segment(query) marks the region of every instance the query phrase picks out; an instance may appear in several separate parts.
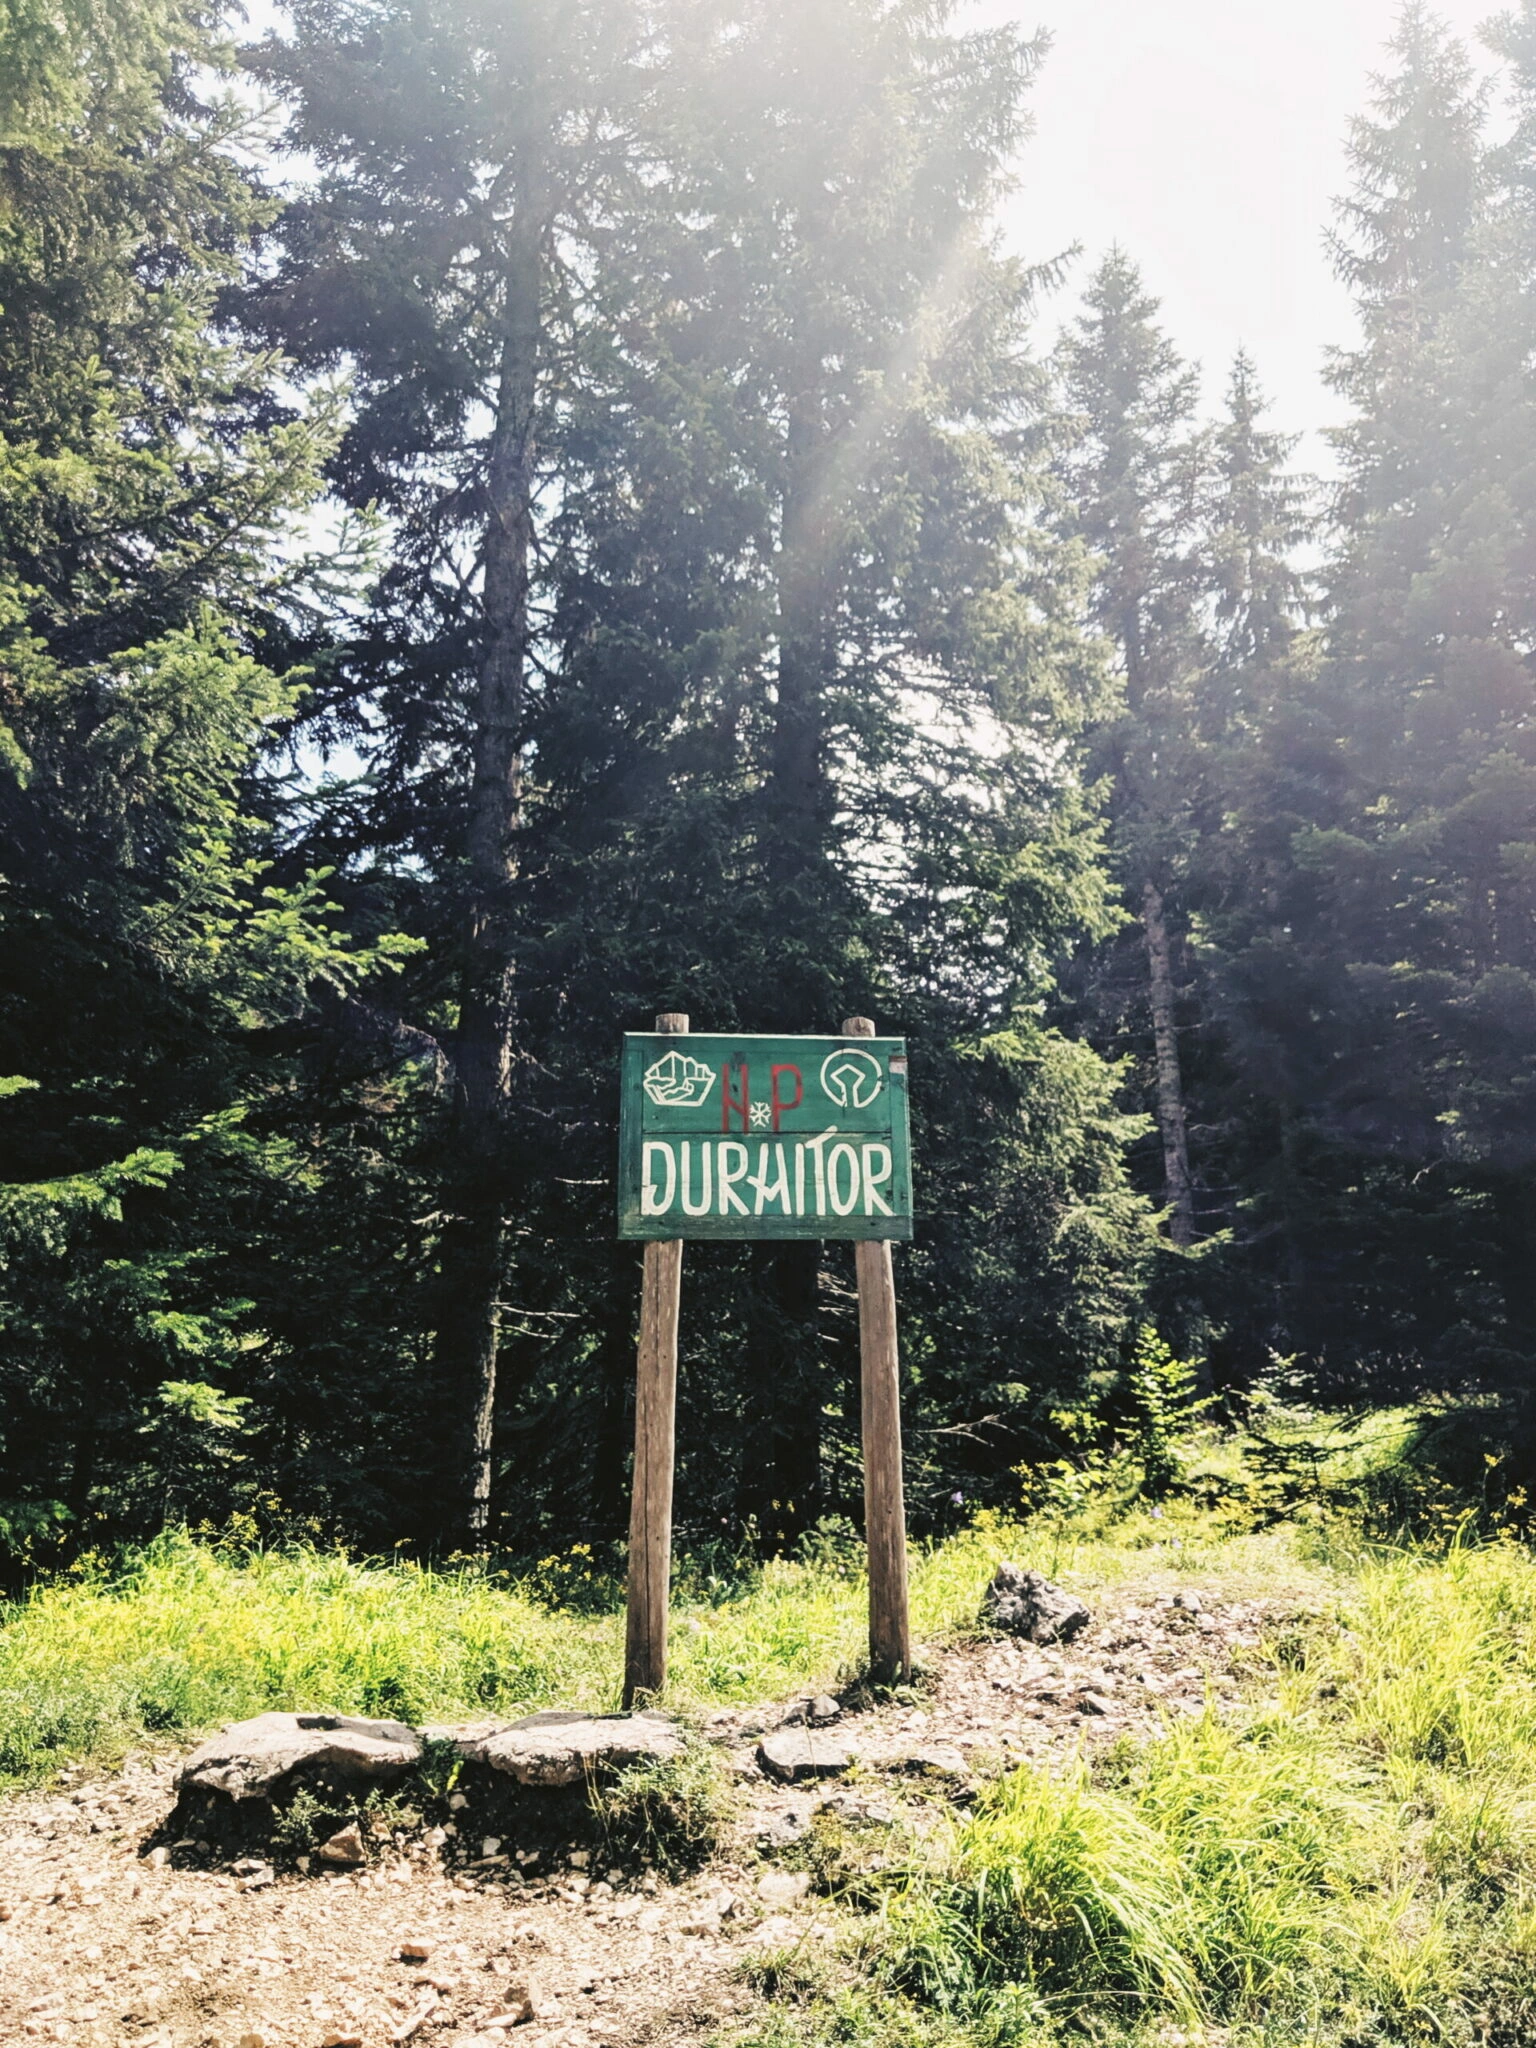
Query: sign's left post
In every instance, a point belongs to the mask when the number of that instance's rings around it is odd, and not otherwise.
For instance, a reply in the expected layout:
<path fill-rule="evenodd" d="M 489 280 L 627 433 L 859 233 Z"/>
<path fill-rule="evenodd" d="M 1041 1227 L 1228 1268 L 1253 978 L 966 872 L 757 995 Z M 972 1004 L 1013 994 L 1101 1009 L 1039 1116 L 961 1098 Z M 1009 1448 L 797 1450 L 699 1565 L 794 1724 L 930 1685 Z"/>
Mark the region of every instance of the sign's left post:
<path fill-rule="evenodd" d="M 683 1244 L 680 1239 L 651 1240 L 644 1245 L 641 1313 L 637 1363 L 635 1452 L 628 1564 L 628 1595 L 623 1706 L 631 1709 L 639 1696 L 660 1694 L 666 1677 L 675 1451 L 677 1353 Z M 655 1020 L 658 1034 L 687 1034 L 690 1017 L 680 1013 L 661 1013 Z"/>

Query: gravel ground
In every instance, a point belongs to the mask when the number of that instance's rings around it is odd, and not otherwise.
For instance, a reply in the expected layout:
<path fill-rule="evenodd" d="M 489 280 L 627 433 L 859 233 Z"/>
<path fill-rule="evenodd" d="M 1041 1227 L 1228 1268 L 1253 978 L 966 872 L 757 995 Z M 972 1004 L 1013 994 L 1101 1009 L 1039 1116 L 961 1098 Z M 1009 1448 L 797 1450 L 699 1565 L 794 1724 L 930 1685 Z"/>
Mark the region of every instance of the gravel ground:
<path fill-rule="evenodd" d="M 724 1855 L 685 1885 L 567 1866 L 524 1884 L 447 1869 L 430 1841 L 414 1842 L 363 1872 L 243 1879 L 231 1868 L 179 1868 L 161 1845 L 179 1755 L 137 1756 L 116 1773 L 67 1772 L 47 1794 L 15 1795 L 0 1805 L 0 2041 L 56 2042 L 82 2048 L 390 2048 L 628 2048 L 702 2040 L 754 2001 L 742 1964 L 754 1951 L 836 1941 L 848 1924 L 836 1903 L 810 1894 L 792 1851 L 823 1803 L 869 1824 L 956 1792 L 1014 1761 L 1057 1764 L 1122 1733 L 1152 1734 L 1169 1713 L 1197 1712 L 1263 1683 L 1254 1660 L 1262 1632 L 1295 1604 L 1221 1598 L 1153 1582 L 1122 1589 L 1067 1650 L 1002 1640 L 964 1644 L 933 1655 L 921 1705 L 851 1706 L 810 1741 L 853 1758 L 848 1772 L 806 1783 L 775 1783 L 756 1760 L 758 1739 L 779 1727 L 792 1703 L 717 1715 L 706 1727 L 743 1787 L 739 1829 Z"/>

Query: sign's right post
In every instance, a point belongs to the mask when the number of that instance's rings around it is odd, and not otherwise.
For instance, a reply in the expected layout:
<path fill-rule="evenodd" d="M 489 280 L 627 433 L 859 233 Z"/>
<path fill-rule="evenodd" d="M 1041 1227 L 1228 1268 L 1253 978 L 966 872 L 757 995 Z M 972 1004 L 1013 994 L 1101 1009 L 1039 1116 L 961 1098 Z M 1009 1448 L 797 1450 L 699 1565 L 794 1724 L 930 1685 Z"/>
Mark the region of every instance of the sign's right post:
<path fill-rule="evenodd" d="M 860 1240 L 855 1243 L 860 1325 L 861 1403 L 869 1593 L 870 1672 L 877 1683 L 891 1684 L 910 1677 L 912 1668 L 900 1413 L 899 1366 L 892 1250 L 889 1240 Z M 844 1021 L 844 1036 L 873 1038 L 876 1029 L 872 1019 L 854 1018 Z"/>

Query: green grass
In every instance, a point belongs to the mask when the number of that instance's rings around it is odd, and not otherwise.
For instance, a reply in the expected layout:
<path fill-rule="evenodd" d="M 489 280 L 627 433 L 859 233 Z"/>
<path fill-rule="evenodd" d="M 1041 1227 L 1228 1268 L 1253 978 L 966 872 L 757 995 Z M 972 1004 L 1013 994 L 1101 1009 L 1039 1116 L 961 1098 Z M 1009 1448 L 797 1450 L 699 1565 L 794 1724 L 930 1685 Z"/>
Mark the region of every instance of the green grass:
<path fill-rule="evenodd" d="M 94 1568 L 46 1584 L 0 1612 L 0 1782 L 31 1782 L 75 1758 L 110 1758 L 147 1735 L 186 1735 L 269 1709 L 332 1709 L 414 1722 L 562 1705 L 607 1709 L 617 1706 L 622 1660 L 622 1615 L 553 1609 L 526 1590 L 474 1569 L 435 1572 L 407 1564 L 354 1563 L 339 1555 L 300 1549 L 240 1556 L 184 1539 L 166 1539 L 119 1571 Z M 865 1623 L 863 1582 L 832 1570 L 777 1562 L 748 1577 L 735 1597 L 682 1607 L 674 1621 L 670 1702 L 685 1710 L 763 1701 L 858 1668 Z M 914 1615 L 920 1632 L 939 1633 L 970 1620 L 1002 1539 L 991 1532 L 965 1537 L 915 1562 Z"/>
<path fill-rule="evenodd" d="M 1526 1551 L 1503 1544 L 1445 1554 L 1364 1556 L 1331 1590 L 1338 1612 L 1279 1644 L 1235 1711 L 1169 1721 L 1158 1738 L 1094 1771 L 1012 1771 L 985 1791 L 975 1810 L 930 1834 L 886 1891 L 870 1986 L 873 2011 L 902 1996 L 972 2040 L 1041 2043 L 1088 2033 L 1101 2040 L 1218 2042 L 1226 2048 L 1441 2043 L 1523 2048 L 1536 2038 L 1536 1563 Z M 1202 1548 L 1204 1582 L 1220 1586 L 1221 1542 Z M 1236 1581 L 1252 1585 L 1253 1556 L 1235 1546 Z M 997 2034 L 1003 2005 L 1015 2015 Z"/>
<path fill-rule="evenodd" d="M 1513 1542 L 1371 1552 L 1336 1523 L 1235 1534 L 1219 1514 L 1173 1508 L 1041 1519 L 1028 1529 L 987 1523 L 914 1560 L 917 1632 L 931 1638 L 967 1625 L 998 1556 L 1021 1556 L 1094 1597 L 1121 1586 L 1146 1593 L 1194 1581 L 1211 1597 L 1273 1597 L 1277 1629 L 1234 1702 L 1067 1769 L 1008 1771 L 967 1811 L 938 1798 L 849 1885 L 844 1951 L 810 1971 L 801 1956 L 759 1962 L 776 2011 L 728 2040 L 738 2048 L 1038 2048 L 1079 2040 L 1178 2048 L 1526 2048 L 1536 2037 L 1536 1560 Z M 66 1759 L 110 1757 L 147 1736 L 177 1737 L 269 1707 L 328 1707 L 416 1720 L 617 1701 L 622 1617 L 598 1596 L 564 1609 L 492 1574 L 361 1563 L 307 1550 L 244 1556 L 185 1540 L 166 1541 L 122 1570 L 89 1569 L 46 1585 L 0 1614 L 0 1769 L 13 1783 L 42 1778 Z M 864 1627 L 863 1583 L 829 1564 L 775 1564 L 679 1604 L 669 1700 L 683 1711 L 766 1701 L 857 1668 Z M 661 1815 L 691 1853 L 708 1801 Z"/>

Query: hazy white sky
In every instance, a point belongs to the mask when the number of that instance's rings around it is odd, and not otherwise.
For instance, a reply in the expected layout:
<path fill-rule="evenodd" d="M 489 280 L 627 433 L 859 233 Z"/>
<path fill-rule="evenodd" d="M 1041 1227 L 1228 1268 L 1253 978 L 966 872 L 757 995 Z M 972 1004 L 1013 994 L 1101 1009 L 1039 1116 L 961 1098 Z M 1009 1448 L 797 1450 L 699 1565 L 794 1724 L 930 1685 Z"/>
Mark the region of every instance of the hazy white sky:
<path fill-rule="evenodd" d="M 1037 134 L 1024 159 L 1024 188 L 1010 206 L 1010 236 L 1023 253 L 1042 257 L 1080 241 L 1084 251 L 1076 276 L 1117 240 L 1140 264 L 1178 347 L 1204 365 L 1208 394 L 1214 397 L 1240 342 L 1254 353 L 1279 423 L 1292 430 L 1318 427 L 1337 416 L 1337 403 L 1320 381 L 1324 348 L 1349 338 L 1351 314 L 1322 245 L 1332 199 L 1344 188 L 1346 124 L 1365 105 L 1370 71 L 1381 68 L 1398 0 L 990 0 L 975 0 L 974 17 L 1049 29 L 1055 42 L 1034 94 Z M 1436 12 L 1470 42 L 1478 25 L 1510 0 L 1441 0 Z M 1043 310 L 1052 328 L 1070 308 L 1070 293 Z M 1311 442 L 1304 457 L 1316 466 L 1324 453 Z"/>

